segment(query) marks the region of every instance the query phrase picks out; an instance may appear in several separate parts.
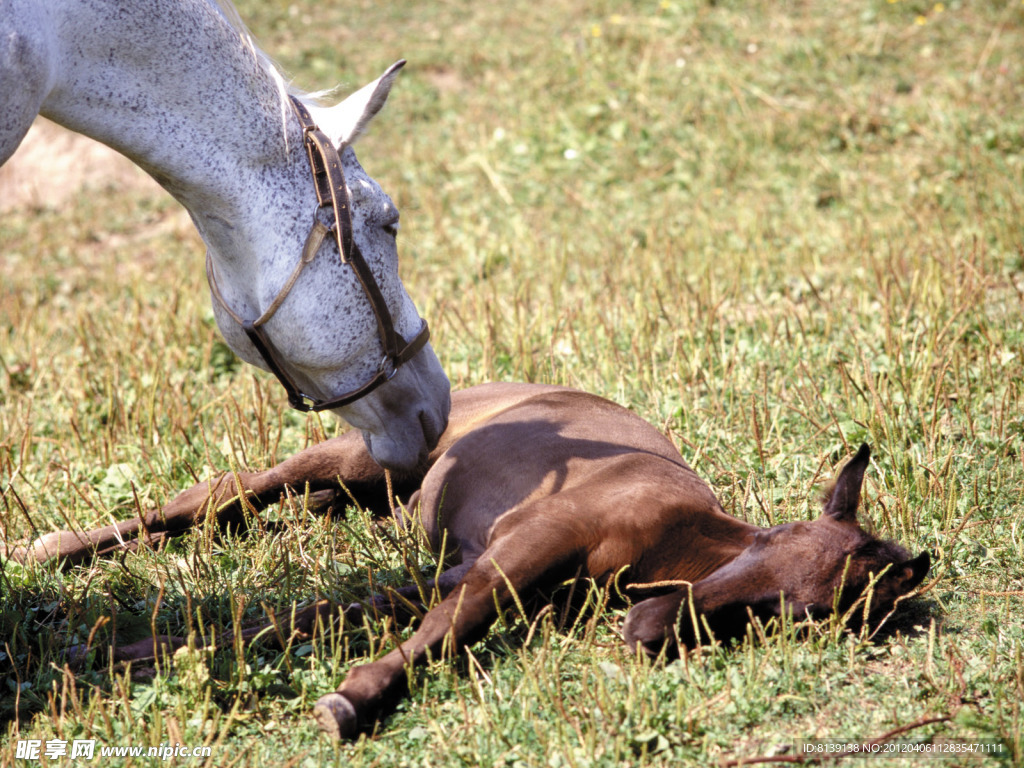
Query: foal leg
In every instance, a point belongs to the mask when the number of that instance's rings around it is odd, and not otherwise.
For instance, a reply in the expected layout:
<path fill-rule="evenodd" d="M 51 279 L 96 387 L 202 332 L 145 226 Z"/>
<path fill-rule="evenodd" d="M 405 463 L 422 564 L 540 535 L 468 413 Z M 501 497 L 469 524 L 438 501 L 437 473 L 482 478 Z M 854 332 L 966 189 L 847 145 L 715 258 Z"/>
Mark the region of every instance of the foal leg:
<path fill-rule="evenodd" d="M 339 487 L 338 483 L 357 489 L 384 483 L 384 470 L 371 459 L 359 432 L 354 431 L 308 448 L 270 469 L 260 472 L 225 473 L 214 479 L 201 482 L 183 492 L 167 504 L 144 515 L 86 532 L 58 531 L 46 534 L 25 546 L 12 547 L 6 555 L 22 562 L 33 560 L 44 562 L 56 558 L 72 565 L 90 560 L 93 556 L 155 544 L 169 536 L 178 535 L 214 516 L 220 524 L 237 524 L 244 521 L 246 506 L 259 510 L 275 502 L 290 488 L 301 489 L 308 485 L 313 491 Z"/>
<path fill-rule="evenodd" d="M 391 702 L 405 690 L 407 665 L 424 663 L 431 657 L 438 657 L 447 641 L 456 652 L 482 638 L 502 610 L 512 605 L 517 594 L 526 594 L 575 571 L 586 559 L 585 539 L 577 526 L 563 525 L 536 510 L 522 511 L 502 527 L 504 534 L 494 536 L 488 548 L 474 561 L 460 566 L 466 573 L 441 602 L 427 613 L 415 634 L 407 641 L 377 661 L 354 667 L 336 692 L 321 697 L 314 709 L 314 715 L 323 731 L 334 738 L 354 738 L 361 729 L 372 726 Z"/>
<path fill-rule="evenodd" d="M 195 648 L 232 646 L 239 639 L 244 647 L 259 639 L 275 644 L 283 650 L 293 640 L 307 641 L 321 628 L 343 617 L 348 625 L 360 626 L 366 610 L 377 616 L 386 615 L 391 617 L 397 625 L 405 626 L 425 611 L 419 587 L 411 586 L 372 596 L 364 603 L 343 604 L 322 599 L 294 613 L 272 617 L 271 621 L 253 623 L 236 630 L 228 629 L 215 636 L 198 638 Z M 160 635 L 110 649 L 110 659 L 116 663 L 149 662 L 160 656 L 173 652 L 188 642 L 185 637 Z M 442 596 L 451 592 L 472 563 L 465 563 L 443 572 L 437 580 L 429 580 L 425 586 L 430 591 L 437 589 Z M 88 646 L 75 646 L 69 650 L 68 660 L 73 668 L 83 663 L 89 650 Z"/>
<path fill-rule="evenodd" d="M 228 629 L 217 635 L 197 638 L 194 645 L 198 649 L 231 647 L 239 639 L 244 648 L 257 639 L 268 641 L 284 650 L 291 641 L 309 639 L 321 628 L 343 617 L 352 624 L 358 624 L 361 618 L 361 606 L 354 604 L 345 605 L 324 599 L 293 613 L 275 616 L 271 621 L 251 624 L 237 629 Z M 188 643 L 188 639 L 180 636 L 159 635 L 145 638 L 130 644 L 113 647 L 110 651 L 110 660 L 116 663 L 149 662 L 174 652 Z M 90 647 L 83 645 L 69 648 L 67 660 L 73 669 L 85 662 Z"/>

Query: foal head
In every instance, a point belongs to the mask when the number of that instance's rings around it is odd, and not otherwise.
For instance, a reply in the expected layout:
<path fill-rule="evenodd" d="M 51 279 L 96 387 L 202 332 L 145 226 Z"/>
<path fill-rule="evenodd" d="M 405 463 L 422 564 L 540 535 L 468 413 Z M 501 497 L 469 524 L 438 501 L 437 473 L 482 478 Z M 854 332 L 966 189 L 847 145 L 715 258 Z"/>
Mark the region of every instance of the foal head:
<path fill-rule="evenodd" d="M 704 621 L 718 639 L 741 636 L 752 617 L 767 620 L 787 612 L 798 618 L 819 618 L 837 611 L 852 625 L 877 625 L 892 611 L 899 599 L 921 584 L 931 565 L 927 551 L 913 558 L 900 545 L 874 537 L 859 526 L 856 516 L 862 481 L 871 451 L 865 444 L 844 468 L 825 500 L 823 514 L 816 520 L 783 524 L 754 533 L 750 544 L 734 559 L 688 589 L 638 603 L 629 613 L 623 632 L 629 645 L 657 655 L 667 643 L 672 645 L 676 639 L 691 645 L 703 631 Z M 693 616 L 698 617 L 698 627 L 694 626 Z"/>

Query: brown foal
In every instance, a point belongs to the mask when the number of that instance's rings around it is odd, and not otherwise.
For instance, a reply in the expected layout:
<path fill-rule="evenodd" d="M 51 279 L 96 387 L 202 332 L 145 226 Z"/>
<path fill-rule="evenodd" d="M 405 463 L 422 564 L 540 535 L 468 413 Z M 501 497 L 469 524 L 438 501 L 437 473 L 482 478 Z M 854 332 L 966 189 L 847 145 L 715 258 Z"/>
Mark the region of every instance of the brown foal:
<path fill-rule="evenodd" d="M 442 599 L 425 613 L 415 635 L 379 660 L 353 668 L 337 691 L 322 696 L 313 711 L 324 731 L 346 739 L 373 725 L 405 688 L 408 665 L 438 655 L 448 637 L 459 650 L 483 637 L 502 609 L 572 578 L 590 578 L 605 585 L 615 578 L 627 596 L 644 597 L 629 611 L 622 632 L 630 648 L 655 656 L 713 635 L 721 639 L 741 635 L 752 618 L 766 620 L 787 611 L 798 618 L 838 612 L 877 624 L 923 580 L 931 564 L 927 552 L 913 558 L 900 546 L 870 536 L 855 519 L 870 451 L 865 444 L 842 469 L 818 519 L 763 529 L 728 515 L 709 488 L 687 464 L 669 440 L 633 413 L 604 399 L 572 389 L 530 384 L 487 384 L 454 393 L 449 426 L 420 474 L 406 479 L 415 490 L 405 508 L 420 521 L 435 551 L 445 542 L 447 568 L 432 585 Z M 143 517 L 86 533 L 54 532 L 10 553 L 21 559 L 62 558 L 71 562 L 164 539 L 216 514 L 219 522 L 241 522 L 245 513 L 237 495 L 243 491 L 251 508 L 275 503 L 288 488 L 365 493 L 378 488 L 385 499 L 385 472 L 372 461 L 358 433 L 353 432 L 307 449 L 265 472 L 229 474 L 185 491 L 166 506 Z M 321 620 L 352 608 L 319 602 L 297 613 L 292 632 L 310 635 Z M 422 599 L 416 587 L 369 599 L 365 607 L 409 614 L 408 603 Z M 116 661 L 152 656 L 154 640 L 114 649 Z M 243 632 L 248 639 L 264 631 L 260 626 Z M 652 598 L 650 584 L 664 585 Z M 172 648 L 182 640 L 162 638 Z"/>

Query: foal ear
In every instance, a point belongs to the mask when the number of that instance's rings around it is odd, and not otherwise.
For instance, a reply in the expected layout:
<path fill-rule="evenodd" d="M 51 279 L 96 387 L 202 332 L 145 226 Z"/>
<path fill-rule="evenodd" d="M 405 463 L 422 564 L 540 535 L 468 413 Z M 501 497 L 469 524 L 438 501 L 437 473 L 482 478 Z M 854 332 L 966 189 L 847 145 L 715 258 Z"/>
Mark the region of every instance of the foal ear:
<path fill-rule="evenodd" d="M 855 456 L 843 467 L 831 492 L 825 500 L 824 513 L 842 522 L 856 523 L 856 515 L 859 504 L 861 488 L 864 474 L 869 462 L 870 454 L 870 447 L 866 444 L 862 444 Z"/>
<path fill-rule="evenodd" d="M 360 89 L 329 110 L 329 118 L 324 121 L 326 130 L 336 147 L 340 148 L 344 145 L 354 143 L 385 104 L 392 86 L 406 61 L 400 60 L 388 68 L 381 77 Z"/>
<path fill-rule="evenodd" d="M 928 551 L 924 551 L 915 558 L 906 561 L 899 566 L 903 590 L 908 592 L 918 586 L 924 579 L 930 569 L 931 559 Z"/>

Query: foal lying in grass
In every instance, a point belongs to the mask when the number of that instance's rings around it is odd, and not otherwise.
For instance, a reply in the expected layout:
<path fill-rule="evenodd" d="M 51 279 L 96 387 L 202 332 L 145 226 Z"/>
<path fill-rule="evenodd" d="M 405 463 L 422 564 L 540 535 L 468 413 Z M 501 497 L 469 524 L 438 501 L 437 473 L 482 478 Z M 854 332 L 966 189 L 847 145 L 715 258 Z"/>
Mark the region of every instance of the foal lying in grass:
<path fill-rule="evenodd" d="M 659 595 L 638 601 L 627 615 L 622 634 L 630 647 L 653 656 L 695 642 L 708 631 L 721 639 L 742 634 L 751 618 L 766 620 L 785 611 L 799 617 L 847 611 L 862 599 L 852 615 L 876 624 L 922 581 L 931 565 L 926 552 L 912 559 L 902 547 L 873 537 L 858 526 L 856 514 L 869 453 L 866 445 L 843 467 L 819 518 L 764 529 L 727 515 L 709 487 L 694 473 L 668 439 L 630 411 L 598 397 L 570 389 L 528 384 L 488 384 L 455 393 L 449 426 L 423 472 L 410 479 L 417 487 L 405 506 L 420 521 L 433 548 L 445 547 L 446 569 L 431 586 L 442 599 L 428 611 L 416 586 L 369 599 L 364 608 L 409 616 L 426 609 L 416 634 L 379 660 L 352 668 L 338 691 L 322 696 L 314 710 L 321 727 L 334 737 L 349 738 L 372 725 L 405 689 L 408 665 L 438 655 L 449 635 L 459 650 L 483 637 L 502 609 L 572 578 L 591 578 L 604 585 L 615 577 L 628 596 L 651 595 L 649 584 L 669 584 Z M 339 481 L 354 494 L 385 486 L 385 472 L 371 460 L 357 432 L 309 448 L 266 472 L 232 474 L 191 488 L 156 513 L 85 534 L 53 533 L 12 554 L 21 558 L 80 560 L 143 540 L 149 544 L 201 522 L 214 509 L 220 521 L 241 521 L 243 512 L 236 495 L 241 487 L 252 506 L 273 503 L 286 488 L 339 489 Z M 326 616 L 353 608 L 320 602 L 295 614 L 294 632 L 310 634 Z M 115 660 L 130 660 L 152 655 L 155 643 L 150 639 L 114 650 Z M 243 631 L 245 639 L 264 631 L 258 627 Z M 172 646 L 183 641 L 164 638 Z"/>

